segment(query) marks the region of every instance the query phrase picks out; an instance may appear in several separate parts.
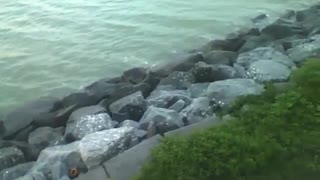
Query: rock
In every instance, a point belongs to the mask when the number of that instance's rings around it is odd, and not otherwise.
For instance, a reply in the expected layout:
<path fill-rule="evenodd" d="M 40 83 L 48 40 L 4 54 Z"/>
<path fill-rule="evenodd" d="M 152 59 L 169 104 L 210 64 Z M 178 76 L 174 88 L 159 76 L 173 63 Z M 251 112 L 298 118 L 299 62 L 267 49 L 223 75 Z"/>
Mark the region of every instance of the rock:
<path fill-rule="evenodd" d="M 64 132 L 64 127 L 56 128 L 47 127 L 43 127 L 37 129 L 31 133 L 30 134 L 28 139 L 28 143 L 37 147 L 39 150 L 40 151 L 45 148 L 49 146 L 56 145 L 60 140 L 63 136 Z"/>
<path fill-rule="evenodd" d="M 152 149 L 156 147 L 160 142 L 162 138 L 160 135 L 157 135 L 144 141 L 134 147 L 129 149 L 115 157 L 109 160 L 103 164 L 106 169 L 108 170 L 108 174 L 110 175 L 110 179 L 122 180 L 126 180 L 131 179 L 137 176 L 141 169 L 146 163 L 150 161 L 150 157 Z M 125 169 L 125 171 L 122 170 Z"/>
<path fill-rule="evenodd" d="M 128 127 L 123 127 L 119 128 L 101 131 L 87 135 L 80 141 L 79 146 L 82 158 L 89 169 L 99 165 L 120 153 L 129 148 L 132 141 L 133 133 L 134 128 Z"/>
<path fill-rule="evenodd" d="M 270 47 L 261 47 L 251 51 L 243 53 L 239 55 L 236 62 L 247 70 L 253 62 L 260 60 L 267 60 L 277 62 L 282 64 L 291 68 L 293 68 L 296 66 L 295 65 L 291 59 L 287 56 L 281 53 Z"/>
<path fill-rule="evenodd" d="M 208 82 L 212 82 L 222 80 L 229 79 L 240 78 L 241 76 L 235 68 L 229 66 L 223 65 L 212 65 L 211 68 L 212 70 L 211 81 Z"/>
<path fill-rule="evenodd" d="M 204 56 L 204 62 L 208 64 L 217 64 L 232 65 L 236 59 L 237 57 L 237 53 L 230 51 L 216 50 L 214 50 L 208 53 Z"/>
<path fill-rule="evenodd" d="M 157 134 L 164 134 L 164 133 L 184 126 L 184 124 L 182 120 L 182 118 L 179 113 L 173 110 L 166 109 L 162 108 L 153 107 L 149 107 L 146 112 L 142 118 L 139 122 L 139 128 L 148 131 L 148 137 L 150 137 Z"/>
<path fill-rule="evenodd" d="M 188 72 L 182 72 L 176 71 L 172 73 L 167 77 L 165 78 L 160 81 L 159 85 L 170 85 L 175 87 L 175 89 L 182 90 L 187 89 L 193 82 L 194 84 L 194 78 L 192 74 Z"/>
<path fill-rule="evenodd" d="M 284 82 L 288 80 L 291 73 L 291 69 L 289 67 L 277 62 L 266 60 L 258 60 L 260 61 L 253 62 L 250 66 L 247 72 L 247 78 L 257 80 L 255 81 L 264 82 L 270 82 L 268 81 L 277 82 Z"/>
<path fill-rule="evenodd" d="M 121 81 L 127 82 L 133 84 L 137 84 L 143 82 L 143 81 L 146 77 L 148 73 L 147 69 L 140 67 L 138 68 L 133 68 L 128 70 L 123 73 L 121 79 L 123 80 Z"/>
<path fill-rule="evenodd" d="M 291 36 L 293 37 L 286 38 L 279 41 L 279 42 L 283 44 L 282 45 L 285 51 L 287 51 L 287 50 L 295 47 L 302 44 L 309 43 L 313 41 L 312 39 L 305 39 L 304 37 L 298 36 Z"/>
<path fill-rule="evenodd" d="M 320 34 L 319 36 L 315 36 L 313 37 L 314 39 L 312 42 L 301 44 L 293 48 L 287 50 L 289 56 L 296 64 L 300 65 L 308 58 L 320 55 Z"/>
<path fill-rule="evenodd" d="M 122 122 L 121 122 L 119 127 L 129 127 L 138 128 L 139 124 L 138 122 L 131 120 L 126 120 Z"/>
<path fill-rule="evenodd" d="M 34 162 L 29 162 L 27 163 L 19 164 L 13 167 L 6 169 L 0 172 L 0 179 L 3 180 L 13 180 L 20 177 L 25 175 L 31 168 L 34 164 Z"/>
<path fill-rule="evenodd" d="M 24 163 L 25 161 L 24 155 L 20 150 L 15 147 L 6 147 L 8 148 L 4 148 L 0 149 L 0 171 L 1 171 L 8 168 L 15 166 L 21 163 Z"/>
<path fill-rule="evenodd" d="M 30 175 L 33 177 L 33 180 L 47 180 L 48 178 L 42 173 L 40 172 L 36 172 Z"/>
<path fill-rule="evenodd" d="M 187 122 L 187 124 L 192 124 L 198 122 L 200 122 L 209 117 L 212 117 L 214 108 L 213 105 L 214 105 L 209 98 L 205 97 L 198 97 L 200 98 L 193 99 L 191 103 L 191 104 L 181 111 L 181 115 L 184 119 L 185 122 Z"/>
<path fill-rule="evenodd" d="M 99 167 L 89 170 L 89 172 L 85 174 L 82 174 L 77 178 L 74 180 L 90 180 L 88 179 L 97 180 L 111 180 L 108 176 L 106 172 L 104 167 L 102 166 L 97 166 Z"/>
<path fill-rule="evenodd" d="M 85 112 L 87 110 L 83 109 L 78 110 L 82 111 L 86 113 L 83 113 L 75 111 L 73 115 L 69 118 L 66 129 L 65 136 L 66 140 L 69 142 L 82 139 L 85 136 L 89 134 L 104 130 L 113 128 L 115 126 L 112 122 L 112 120 L 108 114 L 102 111 L 98 112 L 97 111 L 95 115 L 95 111 L 89 112 Z M 90 107 L 85 108 L 90 110 Z M 97 106 L 97 110 L 99 109 Z"/>
<path fill-rule="evenodd" d="M 314 5 L 307 9 L 299 11 L 297 11 L 296 15 L 296 19 L 303 28 L 303 29 L 307 34 L 311 35 L 318 34 L 320 31 L 320 22 L 319 18 L 318 18 L 320 14 L 320 10 L 319 5 Z"/>
<path fill-rule="evenodd" d="M 168 108 L 179 100 L 182 100 L 187 103 L 185 104 L 190 104 L 191 101 L 190 94 L 188 91 L 184 90 L 166 90 L 156 89 L 156 90 L 152 92 L 150 96 L 146 99 L 147 105 L 148 107 L 151 106 L 163 108 Z"/>
<path fill-rule="evenodd" d="M 174 110 L 178 112 L 180 112 L 186 105 L 186 103 L 182 100 L 181 99 L 179 100 L 171 106 L 167 109 L 169 109 Z"/>
<path fill-rule="evenodd" d="M 64 164 L 58 161 L 52 166 L 51 172 L 52 176 L 52 180 L 61 180 L 61 178 L 67 175 L 68 175 L 68 170 Z"/>
<path fill-rule="evenodd" d="M 41 149 L 39 147 L 32 145 L 25 143 L 27 142 L 11 141 L 1 141 L 0 139 L 0 149 L 3 148 L 14 147 L 18 149 L 23 152 L 24 156 L 26 161 L 35 161 L 37 159 Z"/>
<path fill-rule="evenodd" d="M 139 121 L 143 115 L 146 109 L 146 104 L 145 100 L 141 91 L 139 91 L 137 92 L 132 94 L 128 96 L 122 98 L 115 102 L 110 105 L 110 110 L 112 114 L 121 114 L 123 118 L 118 119 L 114 118 L 112 119 L 119 121 L 119 122 L 123 121 L 127 119 L 131 119 L 137 121 Z"/>
<path fill-rule="evenodd" d="M 141 91 L 144 97 L 147 97 L 150 93 L 152 89 L 151 90 L 151 85 L 150 85 L 146 83 L 141 83 L 133 85 L 128 83 L 124 83 L 114 84 L 98 81 L 87 87 L 86 88 L 86 89 L 89 93 L 99 97 L 103 101 L 99 103 L 99 104 L 108 109 L 110 105 L 111 104 L 119 99 L 139 91 Z"/>
<path fill-rule="evenodd" d="M 236 70 L 241 78 L 245 78 L 247 74 L 246 73 L 246 69 L 242 66 L 238 64 L 234 63 L 236 64 L 233 64 L 234 69 Z"/>
<path fill-rule="evenodd" d="M 192 70 L 192 73 L 194 77 L 196 83 L 211 82 L 212 74 L 212 67 L 207 64 L 203 62 L 199 62 L 198 64 L 197 62 Z"/>
<path fill-rule="evenodd" d="M 33 101 L 32 101 L 20 106 L 12 111 L 5 115 L 4 119 L 0 120 L 2 125 L 4 129 L 2 132 L 1 130 L 0 137 L 2 133 L 4 137 L 8 137 L 13 135 L 19 131 L 20 130 L 27 127 L 29 125 L 36 119 L 42 116 L 55 110 L 59 101 L 59 99 L 58 98 L 50 97 L 42 97 L 38 99 Z"/>
<path fill-rule="evenodd" d="M 53 169 L 56 162 L 58 162 L 65 166 L 67 170 L 74 168 L 75 168 L 81 173 L 85 173 L 88 169 L 84 163 L 79 149 L 79 141 L 78 141 L 65 145 L 61 145 L 49 147 L 43 150 L 40 154 L 35 164 L 30 170 L 27 175 L 32 175 L 39 172 L 43 173 L 46 178 L 50 179 L 52 176 L 52 169 Z"/>
<path fill-rule="evenodd" d="M 283 47 L 279 44 L 276 44 L 275 41 L 268 36 L 264 35 L 260 35 L 262 36 L 253 36 L 249 37 L 244 45 L 239 49 L 238 53 L 242 53 L 250 51 L 260 47 L 271 47 L 275 49 L 280 52 L 282 52 L 284 51 Z"/>
<path fill-rule="evenodd" d="M 195 83 L 197 84 L 192 84 L 188 90 L 188 91 L 191 95 L 191 98 L 197 98 L 202 96 L 206 91 L 209 85 L 209 83 Z"/>
<path fill-rule="evenodd" d="M 229 80 L 218 81 L 211 83 L 210 84 L 205 95 L 211 99 L 214 99 L 220 106 L 228 108 L 231 106 L 236 97 L 244 95 L 255 94 L 260 94 L 264 89 L 263 85 L 261 85 L 250 79 L 227 79 Z"/>
<path fill-rule="evenodd" d="M 30 125 L 27 127 L 23 129 L 14 135 L 14 136 L 13 140 L 18 141 L 22 141 L 27 142 L 28 140 L 29 134 L 38 128 L 36 126 L 31 124 L 32 125 Z"/>
<path fill-rule="evenodd" d="M 273 38 L 274 39 L 279 39 L 284 38 L 298 34 L 306 34 L 301 26 L 300 27 L 298 23 L 296 23 L 283 19 L 279 19 L 274 23 L 264 28 L 261 32 L 263 35 L 267 35 Z"/>

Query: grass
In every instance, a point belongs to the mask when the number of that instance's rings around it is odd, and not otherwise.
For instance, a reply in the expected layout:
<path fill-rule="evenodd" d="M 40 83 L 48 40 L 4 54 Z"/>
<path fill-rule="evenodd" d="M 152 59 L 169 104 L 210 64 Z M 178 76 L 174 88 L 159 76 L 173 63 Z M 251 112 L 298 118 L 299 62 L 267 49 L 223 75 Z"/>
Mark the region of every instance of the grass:
<path fill-rule="evenodd" d="M 259 180 L 318 180 L 320 176 L 320 59 L 309 59 L 304 66 L 293 73 L 290 81 L 293 85 L 285 92 L 279 92 L 271 85 L 267 86 L 266 91 L 260 95 L 241 97 L 236 101 L 230 112 L 231 120 L 227 123 L 194 133 L 190 136 L 182 137 L 165 138 L 159 146 L 153 150 L 151 162 L 144 166 L 139 176 L 134 179 L 139 180 Z"/>

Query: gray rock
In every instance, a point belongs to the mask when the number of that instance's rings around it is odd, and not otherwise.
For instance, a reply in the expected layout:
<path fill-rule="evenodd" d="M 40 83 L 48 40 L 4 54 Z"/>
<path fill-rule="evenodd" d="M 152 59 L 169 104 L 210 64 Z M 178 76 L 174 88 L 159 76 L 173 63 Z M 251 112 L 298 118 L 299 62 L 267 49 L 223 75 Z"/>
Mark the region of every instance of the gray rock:
<path fill-rule="evenodd" d="M 66 167 L 66 169 L 76 168 L 81 172 L 87 172 L 87 168 L 82 159 L 82 156 L 80 152 L 79 146 L 79 142 L 77 141 L 66 145 L 62 145 L 49 147 L 43 150 L 40 154 L 35 164 L 30 170 L 27 175 L 32 175 L 39 172 L 43 173 L 47 179 L 52 178 L 52 170 L 56 162 L 60 162 L 62 164 Z"/>
<path fill-rule="evenodd" d="M 63 177 L 58 180 L 72 180 L 67 176 L 63 176 Z M 105 178 L 104 180 L 106 180 Z M 95 180 L 96 180 L 96 179 L 95 178 Z"/>
<path fill-rule="evenodd" d="M 138 122 L 131 120 L 126 120 L 122 122 L 121 122 L 119 127 L 129 127 L 138 128 L 139 124 Z"/>
<path fill-rule="evenodd" d="M 29 162 L 27 163 L 19 164 L 13 167 L 6 169 L 2 170 L 0 173 L 0 179 L 3 180 L 12 180 L 20 177 L 25 175 L 31 168 L 34 164 L 34 162 Z"/>
<path fill-rule="evenodd" d="M 255 62 L 259 60 L 268 60 L 277 62 L 282 64 L 291 68 L 293 68 L 296 66 L 295 65 L 291 59 L 287 56 L 281 53 L 270 47 L 261 47 L 259 48 L 258 48 L 248 52 L 242 53 L 239 55 L 236 62 L 247 70 L 253 62 Z"/>
<path fill-rule="evenodd" d="M 128 96 L 122 98 L 115 102 L 110 105 L 110 110 L 112 114 L 113 119 L 119 121 L 119 122 L 123 121 L 127 119 L 131 119 L 137 121 L 141 120 L 140 119 L 143 115 L 146 109 L 146 104 L 145 100 L 141 91 L 136 92 Z M 122 116 L 123 117 L 118 119 L 113 117 L 114 114 L 121 114 Z"/>
<path fill-rule="evenodd" d="M 182 90 L 186 89 L 195 81 L 193 75 L 191 73 L 187 72 L 182 72 L 176 71 L 172 73 L 167 77 L 165 78 L 160 81 L 159 85 L 170 85 L 175 87 L 175 89 Z"/>
<path fill-rule="evenodd" d="M 186 105 L 186 103 L 182 100 L 181 99 L 179 100 L 171 106 L 167 109 L 169 109 L 174 110 L 178 112 L 180 112 Z"/>
<path fill-rule="evenodd" d="M 319 17 L 320 13 L 319 9 L 319 5 L 318 4 L 310 7 L 310 8 L 299 11 L 297 11 L 296 15 L 296 19 L 302 26 L 305 32 L 309 34 L 310 35 L 312 35 L 320 32 L 320 21 L 318 17 Z"/>
<path fill-rule="evenodd" d="M 273 38 L 274 39 L 279 39 L 298 34 L 306 34 L 301 26 L 297 23 L 292 22 L 284 19 L 279 19 L 274 23 L 262 29 L 261 33 L 265 35 L 267 35 Z"/>
<path fill-rule="evenodd" d="M 32 145 L 36 145 L 44 147 L 43 148 L 43 149 L 48 146 L 56 145 L 57 142 L 63 137 L 64 131 L 64 127 L 56 128 L 47 127 L 43 127 L 37 129 L 31 133 L 30 134 L 28 139 L 28 143 Z"/>
<path fill-rule="evenodd" d="M 206 96 L 210 98 L 215 100 L 220 106 L 225 107 L 230 107 L 235 99 L 239 96 L 253 94 L 260 94 L 264 89 L 263 85 L 261 85 L 250 79 L 230 79 L 228 80 L 218 81 L 211 83 L 208 87 L 206 94 Z"/>
<path fill-rule="evenodd" d="M 43 173 L 39 172 L 36 172 L 30 175 L 33 177 L 33 180 L 48 180 L 48 179 Z"/>
<path fill-rule="evenodd" d="M 4 148 L 13 147 L 14 147 L 22 151 L 27 162 L 28 161 L 35 161 L 37 158 L 40 152 L 39 148 L 33 145 L 31 145 L 25 142 L 13 141 L 1 141 L 0 139 L 0 149 Z"/>
<path fill-rule="evenodd" d="M 163 138 L 159 135 L 157 135 L 152 137 L 129 149 L 104 163 L 104 165 L 107 170 L 109 175 L 110 175 L 110 179 L 122 180 L 126 180 L 131 179 L 138 175 L 141 169 L 146 163 L 150 161 L 150 157 L 152 149 L 156 147 L 160 142 L 160 140 Z"/>
<path fill-rule="evenodd" d="M 168 108 L 179 100 L 182 100 L 186 102 L 186 104 L 190 104 L 191 100 L 190 94 L 188 91 L 184 90 L 162 90 L 157 88 L 156 90 L 152 92 L 150 96 L 146 99 L 147 103 L 147 106 L 151 106 L 163 108 Z"/>
<path fill-rule="evenodd" d="M 205 58 L 204 62 L 208 64 L 217 64 L 232 65 L 237 57 L 237 53 L 230 51 L 217 50 L 213 50 L 205 55 L 204 58 Z"/>
<path fill-rule="evenodd" d="M 90 171 L 84 174 L 79 174 L 81 175 L 74 180 L 90 180 L 88 179 L 97 180 L 111 180 L 108 176 L 104 169 L 105 168 L 101 166 L 97 166 L 99 167 L 89 170 Z"/>
<path fill-rule="evenodd" d="M 139 128 L 148 131 L 148 137 L 150 137 L 157 134 L 164 134 L 164 133 L 184 126 L 184 124 L 182 120 L 182 116 L 177 112 L 176 111 L 162 108 L 153 107 L 149 107 L 144 115 L 139 122 Z"/>
<path fill-rule="evenodd" d="M 67 124 L 65 135 L 66 140 L 70 142 L 70 141 L 79 140 L 83 138 L 85 136 L 89 134 L 94 133 L 99 131 L 113 128 L 114 126 L 110 117 L 107 113 L 100 113 L 98 114 L 90 114 L 79 117 L 79 119 L 69 119 L 68 123 Z"/>
<path fill-rule="evenodd" d="M 193 99 L 193 100 L 189 106 L 188 106 L 184 109 L 180 113 L 187 122 L 187 124 L 192 124 L 198 122 L 200 122 L 209 117 L 212 117 L 213 115 L 213 111 L 214 109 L 213 104 L 209 98 L 205 97 L 198 97 L 200 98 Z"/>
<path fill-rule="evenodd" d="M 13 139 L 12 140 L 18 141 L 22 141 L 27 142 L 28 140 L 29 134 L 35 130 L 37 129 L 37 127 L 31 124 L 30 125 L 20 131 L 14 135 Z"/>
<path fill-rule="evenodd" d="M 8 168 L 15 166 L 21 163 L 24 163 L 25 161 L 24 155 L 20 150 L 15 147 L 6 147 L 8 148 L 4 148 L 0 149 L 0 171 L 1 171 Z"/>
<path fill-rule="evenodd" d="M 197 62 L 192 70 L 192 73 L 195 79 L 195 82 L 198 83 L 211 82 L 212 80 L 212 67 L 207 64 L 203 62 Z"/>
<path fill-rule="evenodd" d="M 303 63 L 306 59 L 311 57 L 318 56 L 320 55 L 320 35 L 316 35 L 318 36 L 314 36 L 314 41 L 309 43 L 301 44 L 293 48 L 287 50 L 288 53 L 290 58 L 293 59 L 294 62 L 299 65 Z"/>
<path fill-rule="evenodd" d="M 270 82 L 268 81 L 277 82 L 284 82 L 288 80 L 291 73 L 291 69 L 289 67 L 274 61 L 262 60 L 258 60 L 260 61 L 253 62 L 250 66 L 247 72 L 247 78 L 253 79 L 260 82 Z"/>
<path fill-rule="evenodd" d="M 236 64 L 233 64 L 234 69 L 236 70 L 241 78 L 245 78 L 246 76 L 246 69 L 242 66 L 238 64 L 234 63 Z"/>
<path fill-rule="evenodd" d="M 211 79 L 210 83 L 211 82 L 222 80 L 229 79 L 240 78 L 241 76 L 238 71 L 234 68 L 229 66 L 223 65 L 213 65 L 212 67 L 211 65 L 212 71 Z"/>
<path fill-rule="evenodd" d="M 127 82 L 133 84 L 137 84 L 143 82 L 143 80 L 147 77 L 148 73 L 147 69 L 145 68 L 139 67 L 137 68 L 133 68 L 128 70 L 123 73 L 121 79 L 125 82 Z"/>
<path fill-rule="evenodd" d="M 55 109 L 59 100 L 58 98 L 50 97 L 42 97 L 38 99 L 33 101 L 32 101 L 20 106 L 12 111 L 5 115 L 4 119 L 0 120 L 0 124 L 2 124 L 2 128 L 4 129 L 0 132 L 0 136 L 1 138 L 1 133 L 4 137 L 8 137 L 13 135 L 23 128 L 25 128 L 33 122 L 34 120 L 51 112 Z"/>
<path fill-rule="evenodd" d="M 52 180 L 59 180 L 63 177 L 68 175 L 68 170 L 64 164 L 58 161 L 52 166 L 51 172 L 52 176 Z"/>
<path fill-rule="evenodd" d="M 188 91 L 191 95 L 191 98 L 196 98 L 202 96 L 206 91 L 210 83 L 195 83 L 197 84 L 192 84 L 188 90 Z"/>
<path fill-rule="evenodd" d="M 99 165 L 120 153 L 129 148 L 132 141 L 133 134 L 134 128 L 128 127 L 123 127 L 119 128 L 101 131 L 87 135 L 80 141 L 79 145 L 79 149 L 83 160 L 89 169 Z"/>

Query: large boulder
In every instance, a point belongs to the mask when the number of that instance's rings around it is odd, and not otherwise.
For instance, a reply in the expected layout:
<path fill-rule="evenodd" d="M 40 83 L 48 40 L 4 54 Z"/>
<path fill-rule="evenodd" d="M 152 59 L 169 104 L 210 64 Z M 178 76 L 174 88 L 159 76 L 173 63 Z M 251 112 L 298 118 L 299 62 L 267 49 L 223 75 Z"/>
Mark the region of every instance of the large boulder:
<path fill-rule="evenodd" d="M 133 84 L 138 84 L 144 81 L 148 74 L 148 70 L 146 68 L 138 67 L 137 68 L 133 68 L 128 70 L 124 72 L 123 73 L 121 77 L 122 81 L 127 82 Z"/>
<path fill-rule="evenodd" d="M 184 120 L 184 122 L 187 122 L 187 124 L 192 124 L 198 122 L 200 122 L 208 118 L 209 117 L 213 117 L 214 105 L 215 105 L 213 101 L 212 101 L 207 97 L 198 97 L 200 98 L 193 99 L 190 105 L 183 109 L 180 114 L 183 116 Z"/>
<path fill-rule="evenodd" d="M 18 149 L 19 148 L 13 147 L 6 147 L 8 148 L 4 148 L 0 149 L 0 171 L 2 171 L 3 170 L 25 162 L 25 158 L 23 152 Z"/>
<path fill-rule="evenodd" d="M 286 19 L 282 19 L 280 18 L 274 23 L 270 25 L 265 27 L 261 32 L 263 35 L 267 35 L 273 38 L 274 39 L 280 39 L 299 34 L 307 34 L 303 29 L 301 25 L 292 21 L 290 21 Z"/>
<path fill-rule="evenodd" d="M 132 94 L 128 96 L 122 98 L 115 102 L 111 104 L 109 108 L 112 114 L 113 120 L 119 121 L 119 122 L 123 121 L 127 119 L 131 119 L 137 121 L 141 120 L 140 119 L 143 115 L 146 109 L 146 104 L 145 100 L 141 91 Z"/>
<path fill-rule="evenodd" d="M 287 66 L 283 64 L 274 61 L 264 60 L 260 60 L 252 63 L 247 71 L 246 77 L 261 82 L 271 82 L 269 81 L 276 82 L 284 82 L 288 80 L 292 70 Z"/>
<path fill-rule="evenodd" d="M 214 50 L 210 52 L 206 54 L 205 54 L 204 58 L 204 62 L 208 64 L 217 64 L 232 65 L 234 62 L 237 56 L 237 53 L 230 51 L 216 50 Z"/>
<path fill-rule="evenodd" d="M 185 72 L 176 71 L 172 73 L 167 77 L 165 78 L 160 81 L 159 85 L 170 85 L 174 87 L 175 87 L 175 89 L 183 90 L 188 88 L 193 82 L 194 84 L 194 78 L 192 74 L 193 73 Z"/>
<path fill-rule="evenodd" d="M 320 35 L 316 35 L 316 36 L 311 37 L 311 42 L 307 43 L 301 44 L 297 46 L 287 50 L 288 53 L 290 58 L 297 64 L 300 65 L 308 58 L 316 56 L 320 56 Z"/>
<path fill-rule="evenodd" d="M 320 32 L 320 21 L 318 17 L 320 16 L 320 5 L 318 4 L 319 5 L 314 5 L 307 9 L 301 10 L 302 11 L 297 11 L 296 16 L 296 20 L 300 23 L 304 30 L 304 31 L 310 35 L 319 34 Z"/>
<path fill-rule="evenodd" d="M 28 138 L 28 142 L 30 145 L 34 145 L 35 147 L 39 148 L 40 151 L 45 148 L 49 146 L 58 145 L 63 137 L 64 131 L 64 127 L 56 128 L 46 127 L 42 127 L 37 129 L 31 133 L 30 134 Z"/>
<path fill-rule="evenodd" d="M 65 134 L 65 137 L 68 142 L 81 139 L 85 136 L 89 134 L 94 133 L 99 131 L 113 128 L 114 126 L 110 117 L 107 113 L 101 113 L 99 114 L 85 115 L 74 121 L 68 121 Z"/>
<path fill-rule="evenodd" d="M 250 66 L 253 63 L 259 60 L 267 60 L 277 62 L 294 69 L 295 65 L 291 59 L 287 56 L 271 47 L 260 47 L 248 52 L 242 53 L 239 55 L 236 61 L 237 64 L 242 66 L 247 70 Z"/>
<path fill-rule="evenodd" d="M 40 153 L 41 148 L 40 148 L 37 146 L 29 144 L 25 142 L 13 141 L 1 141 L 0 139 L 0 149 L 5 148 L 14 147 L 18 149 L 22 152 L 23 152 L 25 160 L 28 161 L 35 161 Z"/>
<path fill-rule="evenodd" d="M 19 164 L 13 167 L 6 169 L 2 170 L 0 173 L 0 179 L 3 180 L 13 180 L 20 177 L 25 175 L 31 168 L 34 164 L 34 162 L 29 162 L 25 163 Z"/>
<path fill-rule="evenodd" d="M 156 90 L 152 92 L 150 96 L 146 99 L 147 103 L 147 106 L 151 106 L 163 108 L 168 108 L 179 100 L 182 100 L 187 103 L 185 104 L 190 104 L 191 101 L 190 94 L 188 91 L 184 90 L 163 90 L 159 88 L 159 89 L 157 88 Z"/>
<path fill-rule="evenodd" d="M 2 127 L 0 134 L 0 136 L 8 137 L 13 135 L 19 131 L 20 130 L 27 127 L 29 125 L 35 120 L 39 118 L 41 119 L 41 116 L 45 116 L 49 113 L 55 110 L 56 110 L 59 100 L 58 98 L 50 97 L 42 97 L 38 99 L 24 104 L 15 109 L 7 114 L 5 116 L 1 121 L 0 119 L 0 123 Z"/>
<path fill-rule="evenodd" d="M 205 94 L 206 91 L 210 83 L 195 83 L 197 84 L 192 84 L 188 90 L 189 94 L 190 92 L 191 98 L 196 98 L 200 97 L 204 94 Z"/>
<path fill-rule="evenodd" d="M 225 65 L 213 65 L 212 67 L 211 65 L 212 71 L 212 77 L 210 82 L 218 81 L 221 80 L 229 79 L 240 78 L 241 76 L 239 72 L 233 67 Z"/>
<path fill-rule="evenodd" d="M 164 133 L 184 126 L 184 124 L 182 120 L 182 116 L 176 111 L 162 108 L 153 107 L 149 107 L 145 114 L 144 115 L 139 122 L 139 128 L 148 131 L 148 137 L 150 137 L 157 134 L 164 134 Z"/>
<path fill-rule="evenodd" d="M 134 128 L 130 127 L 122 127 L 108 130 L 101 131 L 87 135 L 80 141 L 79 146 L 80 153 L 83 160 L 89 169 L 99 165 L 120 153 L 129 148 L 132 142 Z"/>
<path fill-rule="evenodd" d="M 231 106 L 233 102 L 238 96 L 254 94 L 259 94 L 264 90 L 264 86 L 255 82 L 254 80 L 248 79 L 227 79 L 229 80 L 217 81 L 212 83 L 208 86 L 207 91 L 204 95 L 208 97 L 215 100 L 219 105 L 220 106 L 225 107 L 227 108 Z"/>

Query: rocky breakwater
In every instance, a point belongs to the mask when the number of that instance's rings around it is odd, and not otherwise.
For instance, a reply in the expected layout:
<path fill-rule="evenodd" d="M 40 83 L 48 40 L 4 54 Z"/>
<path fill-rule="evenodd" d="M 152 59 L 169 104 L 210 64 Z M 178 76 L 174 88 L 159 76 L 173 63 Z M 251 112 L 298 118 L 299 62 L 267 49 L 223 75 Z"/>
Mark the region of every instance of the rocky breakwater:
<path fill-rule="evenodd" d="M 20 106 L 5 115 L 0 121 L 0 180 L 65 180 L 76 179 L 85 180 L 89 179 L 102 180 L 110 179 L 117 180 L 127 180 L 136 175 L 143 164 L 149 160 L 150 150 L 159 143 L 162 137 L 189 133 L 196 129 L 204 128 L 224 120 L 216 117 L 215 113 L 221 109 L 228 109 L 236 97 L 249 94 L 260 94 L 264 89 L 264 83 L 270 82 L 283 84 L 289 80 L 291 72 L 303 64 L 306 58 L 319 57 L 320 52 L 320 5 L 315 5 L 307 9 L 299 11 L 290 11 L 271 24 L 267 25 L 262 28 L 254 28 L 229 35 L 225 40 L 214 40 L 187 55 L 184 59 L 175 61 L 167 66 L 156 69 L 136 68 L 125 71 L 120 78 L 102 79 L 76 92 L 63 97 L 43 97 Z M 260 16 L 253 21 L 262 21 L 266 16 Z"/>

